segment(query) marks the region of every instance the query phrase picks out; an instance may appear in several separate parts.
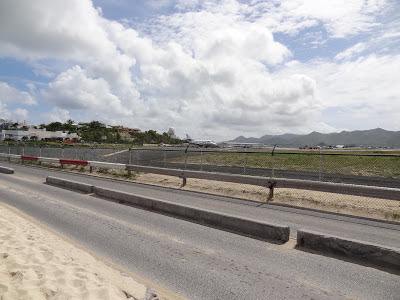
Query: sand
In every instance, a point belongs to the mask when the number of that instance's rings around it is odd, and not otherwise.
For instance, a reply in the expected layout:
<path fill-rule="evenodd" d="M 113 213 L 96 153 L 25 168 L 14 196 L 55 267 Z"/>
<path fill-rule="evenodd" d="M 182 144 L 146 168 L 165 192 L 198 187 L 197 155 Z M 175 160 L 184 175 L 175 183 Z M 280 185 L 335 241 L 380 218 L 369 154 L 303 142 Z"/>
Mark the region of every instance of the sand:
<path fill-rule="evenodd" d="M 283 188 L 276 188 L 274 192 L 274 197 L 270 203 L 282 204 L 299 207 L 352 215 L 356 216 L 400 222 L 400 201 L 339 194 L 315 191 Z M 182 179 L 175 177 L 145 173 L 140 173 L 135 177 L 135 182 L 150 184 L 193 191 L 204 192 L 208 193 L 263 202 L 267 202 L 269 193 L 269 189 L 259 186 L 231 183 L 189 178 L 186 185 L 182 187 Z"/>
<path fill-rule="evenodd" d="M 0 202 L 0 300 L 29 299 L 134 299 L 158 299 L 157 294 L 150 294 L 146 285 L 114 268 L 98 257 L 95 257 L 72 242 L 36 222 L 16 209 Z"/>

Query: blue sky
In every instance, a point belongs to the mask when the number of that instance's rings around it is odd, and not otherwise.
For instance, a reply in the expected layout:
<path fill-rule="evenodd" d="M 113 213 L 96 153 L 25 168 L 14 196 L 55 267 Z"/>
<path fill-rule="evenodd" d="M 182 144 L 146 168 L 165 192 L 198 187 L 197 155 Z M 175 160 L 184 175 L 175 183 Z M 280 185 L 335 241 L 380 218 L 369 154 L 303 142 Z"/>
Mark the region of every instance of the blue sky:
<path fill-rule="evenodd" d="M 197 138 L 211 138 L 219 141 L 231 139 L 240 135 L 257 137 L 267 134 L 330 132 L 379 128 L 400 131 L 400 3 L 395 0 L 338 0 L 236 1 L 160 0 L 156 1 L 102 0 L 34 0 L 2 0 L 0 4 L 0 118 L 35 124 L 72 120 L 85 122 L 96 120 L 112 125 L 121 125 L 162 132 L 173 126 L 177 134 L 183 138 L 186 132 Z"/>

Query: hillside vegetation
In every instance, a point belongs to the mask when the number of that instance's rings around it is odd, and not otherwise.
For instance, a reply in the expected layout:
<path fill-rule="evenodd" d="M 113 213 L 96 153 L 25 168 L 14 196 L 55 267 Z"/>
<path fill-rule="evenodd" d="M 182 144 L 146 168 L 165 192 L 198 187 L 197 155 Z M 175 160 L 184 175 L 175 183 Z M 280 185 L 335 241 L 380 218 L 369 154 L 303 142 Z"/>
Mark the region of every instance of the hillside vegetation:
<path fill-rule="evenodd" d="M 185 141 L 172 138 L 165 132 L 161 134 L 154 130 L 150 130 L 142 132 L 129 131 L 121 128 L 121 126 L 108 126 L 98 121 L 93 121 L 89 123 L 84 123 L 74 124 L 74 121 L 68 120 L 66 123 L 54 122 L 47 124 L 41 124 L 40 128 L 46 128 L 47 131 L 65 131 L 69 133 L 77 133 L 81 138 L 83 142 L 95 143 L 126 143 L 138 145 L 149 144 L 158 144 L 162 143 L 167 144 L 181 144 Z"/>

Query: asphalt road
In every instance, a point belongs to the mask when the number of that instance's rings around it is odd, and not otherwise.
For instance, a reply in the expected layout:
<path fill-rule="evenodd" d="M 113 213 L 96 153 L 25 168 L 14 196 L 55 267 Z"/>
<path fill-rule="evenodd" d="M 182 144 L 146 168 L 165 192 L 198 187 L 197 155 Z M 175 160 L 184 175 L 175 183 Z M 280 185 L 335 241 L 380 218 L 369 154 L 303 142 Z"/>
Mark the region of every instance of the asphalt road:
<path fill-rule="evenodd" d="M 152 197 L 178 203 L 252 219 L 268 221 L 290 226 L 292 238 L 296 236 L 297 228 L 319 231 L 348 238 L 358 239 L 374 243 L 400 248 L 400 225 L 381 221 L 370 220 L 363 218 L 346 216 L 334 213 L 313 211 L 300 208 L 293 208 L 272 204 L 208 194 L 134 183 L 126 181 L 109 179 L 67 172 L 57 169 L 50 169 L 31 167 L 3 162 L 4 166 L 12 167 L 21 176 L 34 180 L 39 179 L 45 181 L 45 176 L 53 176 L 95 185 L 148 197 Z"/>
<path fill-rule="evenodd" d="M 397 299 L 400 292 L 400 276 L 372 268 L 327 257 L 292 249 L 289 244 L 280 246 L 158 214 L 50 186 L 43 183 L 47 175 L 70 178 L 75 180 L 137 193 L 147 193 L 153 197 L 193 204 L 203 205 L 213 210 L 225 210 L 235 214 L 252 215 L 292 226 L 296 225 L 305 229 L 318 229 L 353 236 L 398 247 L 400 243 L 400 231 L 399 226 L 365 220 L 320 214 L 315 215 L 299 210 L 292 211 L 272 206 L 257 207 L 253 202 L 168 189 L 156 188 L 149 186 L 96 178 L 58 171 L 1 163 L 14 168 L 16 173 L 12 175 L 0 174 L 0 201 L 14 206 L 76 242 L 126 268 L 191 299 L 344 299 L 348 298 L 369 299 Z"/>

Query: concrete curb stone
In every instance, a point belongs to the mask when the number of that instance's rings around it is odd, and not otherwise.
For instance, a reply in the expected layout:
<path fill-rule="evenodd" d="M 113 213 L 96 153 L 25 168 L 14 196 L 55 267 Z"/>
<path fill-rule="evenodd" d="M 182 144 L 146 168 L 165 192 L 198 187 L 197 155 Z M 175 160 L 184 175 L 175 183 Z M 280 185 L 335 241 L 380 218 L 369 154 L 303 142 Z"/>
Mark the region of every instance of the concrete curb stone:
<path fill-rule="evenodd" d="M 0 166 L 0 173 L 9 174 L 14 174 L 14 169 L 6 167 Z"/>
<path fill-rule="evenodd" d="M 311 231 L 299 229 L 297 232 L 297 246 L 302 247 L 324 253 L 337 255 L 351 259 L 360 260 L 376 266 L 389 268 L 397 270 L 400 270 L 400 249 L 385 246 L 352 239 L 345 239 L 337 236 Z"/>
<path fill-rule="evenodd" d="M 89 184 L 82 183 L 63 179 L 49 176 L 46 179 L 46 183 L 57 186 L 73 190 L 76 190 L 87 194 L 92 193 L 93 189 L 93 186 Z"/>

